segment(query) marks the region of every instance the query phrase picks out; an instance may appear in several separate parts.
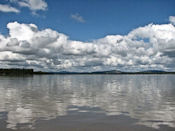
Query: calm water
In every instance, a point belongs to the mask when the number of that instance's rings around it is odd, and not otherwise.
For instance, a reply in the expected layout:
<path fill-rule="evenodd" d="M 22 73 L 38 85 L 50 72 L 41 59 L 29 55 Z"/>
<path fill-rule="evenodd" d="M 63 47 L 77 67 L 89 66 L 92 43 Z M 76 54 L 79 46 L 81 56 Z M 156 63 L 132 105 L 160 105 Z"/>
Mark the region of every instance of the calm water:
<path fill-rule="evenodd" d="M 175 75 L 38 75 L 23 77 L 14 77 L 0 76 L 0 130 L 41 130 L 45 131 L 61 129 L 64 130 L 74 130 L 78 129 L 99 130 L 106 129 L 110 130 L 115 129 L 127 130 L 131 129 L 158 130 L 175 130 Z"/>

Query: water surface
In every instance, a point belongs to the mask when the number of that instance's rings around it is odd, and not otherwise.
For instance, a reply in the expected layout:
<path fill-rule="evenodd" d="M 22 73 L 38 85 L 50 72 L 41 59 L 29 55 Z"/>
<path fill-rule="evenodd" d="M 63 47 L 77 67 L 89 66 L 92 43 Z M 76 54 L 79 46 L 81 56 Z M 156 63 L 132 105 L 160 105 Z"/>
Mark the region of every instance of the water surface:
<path fill-rule="evenodd" d="M 175 130 L 175 75 L 33 75 L 35 76 L 18 77 L 0 76 L 0 131 L 15 130 L 27 130 L 46 131 L 53 130 L 51 131 L 62 130 L 117 130 L 161 130 Z"/>

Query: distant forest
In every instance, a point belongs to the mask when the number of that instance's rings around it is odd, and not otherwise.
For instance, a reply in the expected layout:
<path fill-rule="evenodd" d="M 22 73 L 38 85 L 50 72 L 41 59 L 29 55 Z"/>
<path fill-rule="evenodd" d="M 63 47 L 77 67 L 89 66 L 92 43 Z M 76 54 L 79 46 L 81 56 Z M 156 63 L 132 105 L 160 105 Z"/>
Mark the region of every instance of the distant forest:
<path fill-rule="evenodd" d="M 33 74 L 34 73 L 33 69 L 20 69 L 16 68 L 18 69 L 14 68 L 12 69 L 0 69 L 0 75 L 20 75 L 29 74 Z"/>

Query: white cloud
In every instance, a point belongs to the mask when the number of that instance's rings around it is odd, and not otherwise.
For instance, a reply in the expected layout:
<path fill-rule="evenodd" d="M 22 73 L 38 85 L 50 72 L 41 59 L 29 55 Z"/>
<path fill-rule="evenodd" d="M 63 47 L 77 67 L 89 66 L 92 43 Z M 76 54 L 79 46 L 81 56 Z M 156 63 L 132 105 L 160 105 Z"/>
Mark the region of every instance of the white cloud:
<path fill-rule="evenodd" d="M 132 31 L 127 35 L 123 36 L 119 35 L 109 35 L 103 38 L 95 40 L 90 42 L 86 42 L 70 40 L 66 35 L 50 29 L 39 30 L 36 25 L 32 24 L 21 24 L 17 22 L 12 22 L 7 25 L 7 27 L 9 30 L 9 36 L 7 37 L 0 35 L 0 61 L 1 67 L 23 67 L 34 68 L 35 70 L 56 71 L 62 70 L 73 71 L 84 71 L 105 70 L 110 70 L 110 69 L 134 71 L 135 70 L 157 69 L 168 70 L 174 70 L 175 62 L 175 27 L 171 24 L 166 24 L 158 25 L 150 24 L 143 27 L 139 27 Z"/>
<path fill-rule="evenodd" d="M 21 7 L 25 7 L 29 8 L 32 12 L 32 14 L 37 15 L 37 11 L 41 10 L 44 11 L 46 10 L 48 6 L 46 2 L 44 1 L 46 0 L 9 0 L 9 2 L 15 4 L 17 7 L 17 5 Z M 0 4 L 0 11 L 3 12 L 12 12 L 19 13 L 20 11 L 20 10 L 7 4 Z"/>
<path fill-rule="evenodd" d="M 32 11 L 43 10 L 43 11 L 47 9 L 47 3 L 43 0 L 22 0 L 17 2 L 19 3 L 18 4 L 22 7 L 27 7 L 31 9 Z"/>
<path fill-rule="evenodd" d="M 41 10 L 44 11 L 46 10 L 48 6 L 46 2 L 44 1 L 46 0 L 10 0 L 11 3 L 14 3 L 21 7 L 25 7 L 29 8 L 32 12 L 32 14 L 38 14 L 35 12 Z"/>
<path fill-rule="evenodd" d="M 169 19 L 170 22 L 175 25 L 175 16 L 170 16 Z"/>
<path fill-rule="evenodd" d="M 71 18 L 81 23 L 84 23 L 85 22 L 84 18 L 77 13 L 75 14 L 71 14 Z"/>
<path fill-rule="evenodd" d="M 11 5 L 7 5 L 3 4 L 5 5 L 1 4 L 0 5 L 0 11 L 3 12 L 10 12 L 19 13 L 20 11 L 19 10 L 15 8 L 10 6 Z"/>

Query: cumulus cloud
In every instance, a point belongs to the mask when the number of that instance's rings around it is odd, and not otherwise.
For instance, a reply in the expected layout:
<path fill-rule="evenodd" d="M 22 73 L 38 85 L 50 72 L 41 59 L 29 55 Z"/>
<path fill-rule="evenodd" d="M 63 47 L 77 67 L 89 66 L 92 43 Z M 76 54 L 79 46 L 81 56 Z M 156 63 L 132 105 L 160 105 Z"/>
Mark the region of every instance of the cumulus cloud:
<path fill-rule="evenodd" d="M 71 16 L 70 17 L 78 22 L 83 23 L 85 22 L 84 18 L 79 14 L 77 13 L 75 14 L 71 14 Z"/>
<path fill-rule="evenodd" d="M 15 8 L 10 6 L 11 5 L 1 4 L 0 5 L 0 11 L 3 12 L 10 12 L 19 13 L 20 11 L 19 10 Z"/>
<path fill-rule="evenodd" d="M 175 16 L 170 16 L 169 19 L 170 22 L 175 25 Z"/>
<path fill-rule="evenodd" d="M 91 41 L 92 42 L 85 42 L 72 40 L 66 35 L 50 29 L 39 30 L 37 26 L 33 24 L 25 24 L 16 22 L 12 22 L 7 24 L 7 28 L 9 29 L 9 36 L 4 36 L 0 34 L 0 62 L 1 68 L 4 67 L 6 68 L 13 67 L 34 68 L 35 70 L 50 71 L 58 71 L 62 70 L 71 71 L 85 71 L 108 70 L 112 69 L 128 71 L 140 70 L 155 69 L 170 70 L 174 70 L 175 62 L 175 27 L 171 24 L 164 24 L 160 25 L 152 24 L 137 28 L 130 32 L 126 35 L 109 35 L 103 38 Z"/>

